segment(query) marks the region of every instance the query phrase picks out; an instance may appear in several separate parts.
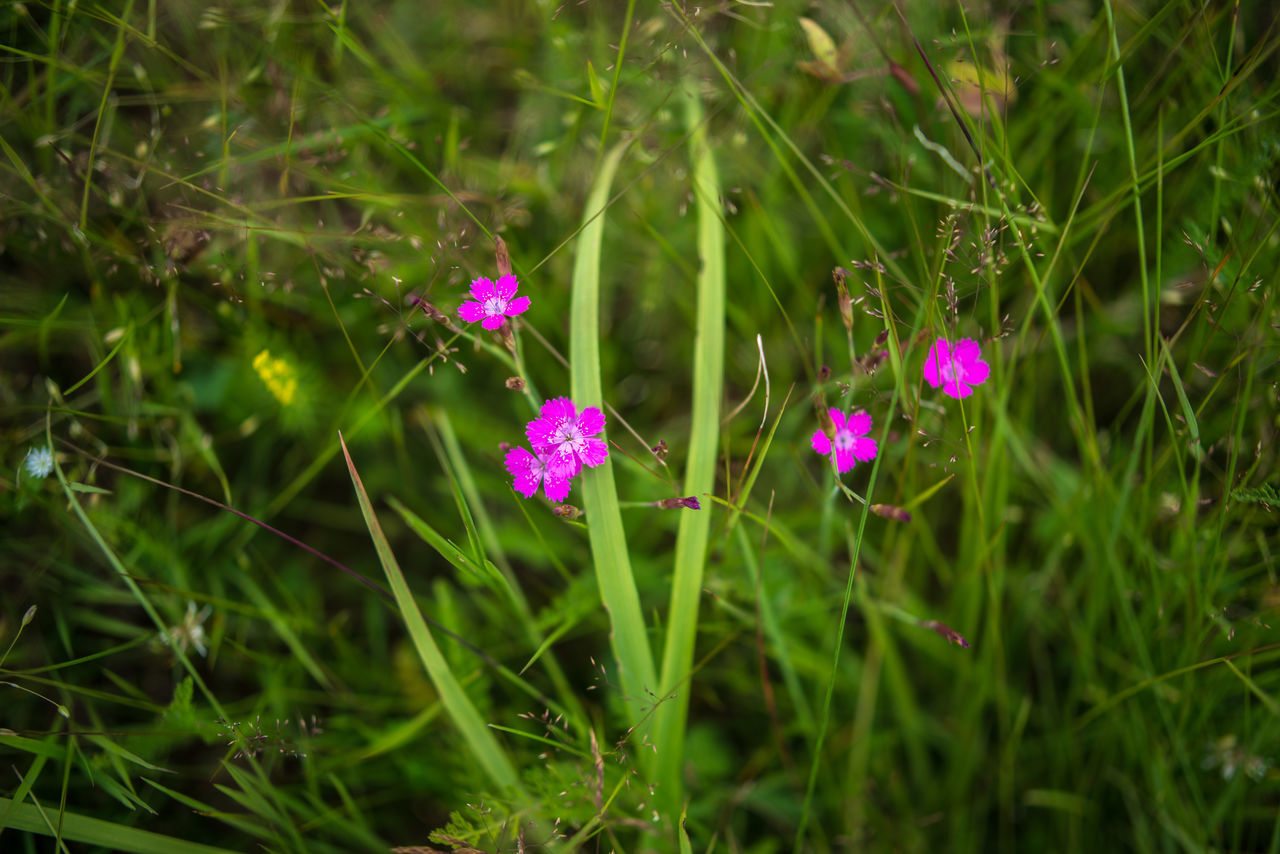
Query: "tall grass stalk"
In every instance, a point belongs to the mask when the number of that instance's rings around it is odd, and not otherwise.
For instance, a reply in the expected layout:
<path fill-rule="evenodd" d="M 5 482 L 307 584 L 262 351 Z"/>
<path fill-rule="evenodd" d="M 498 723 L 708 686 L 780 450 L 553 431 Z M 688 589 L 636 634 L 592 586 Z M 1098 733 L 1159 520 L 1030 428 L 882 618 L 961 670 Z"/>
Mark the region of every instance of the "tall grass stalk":
<path fill-rule="evenodd" d="M 633 728 L 645 718 L 659 685 L 632 569 L 621 517 L 611 458 L 583 473 L 582 486 L 591 553 L 602 602 L 610 617 L 611 645 L 617 660 L 618 675 Z M 577 241 L 571 288 L 570 327 L 571 396 L 577 406 L 604 408 L 600 361 L 600 260 L 604 221 L 612 181 L 630 141 L 617 143 L 604 159 L 590 191 Z M 648 751 L 640 750 L 641 757 L 648 757 Z"/>
<path fill-rule="evenodd" d="M 725 247 L 720 184 L 714 156 L 709 145 L 700 98 L 695 82 L 686 78 L 683 93 L 697 215 L 699 268 L 691 405 L 692 415 L 683 494 L 700 497 L 707 504 L 702 511 L 681 513 L 676 543 L 668 622 L 660 682 L 664 700 L 656 712 L 655 735 L 659 796 L 670 815 L 678 808 L 684 755 L 684 739 L 690 692 L 688 681 L 693 658 L 712 509 L 705 496 L 714 489 L 721 403 L 724 380 L 725 294 Z"/>
<path fill-rule="evenodd" d="M 0 826 L 56 838 L 61 844 L 63 840 L 85 843 L 107 850 L 132 854 L 231 854 L 232 850 L 182 839 L 61 810 L 51 805 L 47 807 L 0 798 Z M 62 843 L 59 850 L 70 850 Z"/>
<path fill-rule="evenodd" d="M 440 408 L 431 410 L 427 416 L 439 432 L 443 452 L 442 463 L 446 461 L 455 476 L 461 495 L 460 505 L 469 509 L 485 551 L 492 559 L 505 581 L 505 587 L 521 625 L 533 648 L 540 651 L 540 657 L 558 692 L 557 698 L 576 720 L 583 721 L 587 719 L 578 696 L 571 688 L 555 654 L 537 627 L 536 616 L 503 548 L 493 520 L 486 509 L 483 499 L 447 411 Z"/>
<path fill-rule="evenodd" d="M 344 440 L 340 436 L 339 441 L 363 517 L 388 580 L 394 598 L 416 650 L 453 724 L 462 734 L 474 758 L 495 785 L 509 792 L 518 793 L 521 789 L 514 765 L 487 727 L 486 723 L 465 693 L 434 640 L 384 534 Z"/>

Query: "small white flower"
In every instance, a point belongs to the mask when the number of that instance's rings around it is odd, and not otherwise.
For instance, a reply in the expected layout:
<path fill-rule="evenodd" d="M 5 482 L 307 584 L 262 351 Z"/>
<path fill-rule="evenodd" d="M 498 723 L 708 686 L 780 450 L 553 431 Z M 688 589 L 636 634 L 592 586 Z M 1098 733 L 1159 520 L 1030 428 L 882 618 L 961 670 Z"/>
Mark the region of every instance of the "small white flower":
<path fill-rule="evenodd" d="M 207 605 L 197 612 L 195 603 L 189 600 L 187 610 L 182 622 L 160 633 L 160 639 L 184 653 L 189 647 L 194 648 L 203 658 L 208 654 L 204 644 L 206 636 L 203 625 L 211 613 L 211 606 Z"/>
<path fill-rule="evenodd" d="M 42 447 L 34 447 L 30 449 L 24 460 L 24 466 L 29 476 L 43 479 L 53 472 L 54 458 L 52 452 L 46 445 Z"/>

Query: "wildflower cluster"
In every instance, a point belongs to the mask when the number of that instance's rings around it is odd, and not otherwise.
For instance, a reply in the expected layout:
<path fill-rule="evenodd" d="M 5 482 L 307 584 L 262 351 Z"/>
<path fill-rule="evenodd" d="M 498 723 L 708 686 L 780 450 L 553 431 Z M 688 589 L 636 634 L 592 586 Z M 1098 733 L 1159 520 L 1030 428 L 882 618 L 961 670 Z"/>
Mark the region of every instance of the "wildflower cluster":
<path fill-rule="evenodd" d="M 586 407 L 580 412 L 570 399 L 562 397 L 548 400 L 541 406 L 539 416 L 527 424 L 526 434 L 531 448 L 515 447 L 507 451 L 504 464 L 513 477 L 513 488 L 528 499 L 541 487 L 547 499 L 559 503 L 567 497 L 573 480 L 584 468 L 597 466 L 607 458 L 608 450 L 605 441 L 595 437 L 604 430 L 605 420 L 603 413 L 595 407 Z M 507 317 L 514 317 L 527 311 L 531 304 L 529 297 L 517 297 L 518 281 L 512 273 L 505 243 L 498 241 L 498 263 L 500 276 L 496 282 L 484 277 L 473 279 L 470 291 L 471 300 L 463 302 L 458 309 L 459 318 L 468 323 L 478 322 L 487 330 L 503 329 Z M 523 389 L 524 383 L 520 377 L 507 380 L 508 388 Z"/>
<path fill-rule="evenodd" d="M 572 481 L 583 469 L 600 465 L 608 456 L 607 443 L 596 437 L 605 429 L 604 413 L 592 406 L 579 411 L 571 399 L 562 397 L 545 402 L 525 430 L 530 446 L 507 449 L 504 462 L 513 479 L 513 488 L 527 499 L 541 489 L 548 500 L 563 503 L 571 489 Z M 990 376 L 990 367 L 982 357 L 979 342 L 965 338 L 953 344 L 939 337 L 929 349 L 922 369 L 925 383 L 958 400 L 967 397 Z M 528 297 L 517 297 L 518 281 L 512 271 L 504 243 L 498 242 L 499 277 L 496 282 L 482 276 L 471 281 L 470 298 L 458 307 L 458 316 L 467 323 L 479 322 L 485 330 L 506 329 L 506 319 L 526 312 L 532 303 Z M 811 446 L 816 453 L 831 457 L 839 475 L 852 470 L 858 462 L 874 461 L 879 449 L 877 441 L 869 436 L 873 427 L 872 416 L 862 409 L 846 413 L 838 407 L 830 407 L 824 415 L 831 422 L 811 435 Z M 852 306 L 839 269 L 836 277 L 845 325 L 851 326 Z M 696 497 L 660 504 L 665 508 L 680 506 L 698 510 Z M 882 514 L 893 518 L 910 517 L 903 511 L 885 505 Z M 508 387 L 523 387 L 519 377 L 508 380 Z"/>
<path fill-rule="evenodd" d="M 572 481 L 584 468 L 597 466 L 607 458 L 608 448 L 603 440 L 594 437 L 605 429 L 605 416 L 596 407 L 587 407 L 580 412 L 569 398 L 551 399 L 542 405 L 539 416 L 527 425 L 526 434 L 533 452 L 521 446 L 507 451 L 505 462 L 507 468 L 514 478 L 514 488 L 526 497 L 531 497 L 541 484 L 547 499 L 557 502 L 563 501 L 570 490 Z"/>
<path fill-rule="evenodd" d="M 972 394 L 975 387 L 989 379 L 990 367 L 982 357 L 979 343 L 972 339 L 961 339 L 953 346 L 944 338 L 938 338 L 930 348 L 923 366 L 923 378 L 932 388 L 941 388 L 944 394 L 959 400 Z M 876 441 L 868 437 L 873 425 L 871 416 L 861 409 L 847 415 L 837 406 L 827 410 L 832 424 L 829 430 L 818 429 L 811 437 L 811 445 L 814 451 L 824 456 L 833 455 L 837 472 L 842 474 L 853 469 L 858 461 L 866 462 L 874 459 L 879 451 Z"/>

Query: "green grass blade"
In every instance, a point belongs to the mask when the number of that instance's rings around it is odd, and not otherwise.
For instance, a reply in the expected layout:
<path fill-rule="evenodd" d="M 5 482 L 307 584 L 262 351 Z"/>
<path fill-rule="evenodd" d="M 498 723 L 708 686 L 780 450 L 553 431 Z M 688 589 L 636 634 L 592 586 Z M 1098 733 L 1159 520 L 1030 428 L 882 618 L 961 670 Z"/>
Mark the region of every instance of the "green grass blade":
<path fill-rule="evenodd" d="M 428 411 L 430 422 L 437 430 L 443 454 L 441 461 L 452 471 L 452 478 L 461 494 L 459 498 L 460 506 L 467 508 L 478 537 L 478 543 L 492 562 L 493 573 L 505 585 L 503 591 L 513 603 L 523 630 L 536 651 L 520 672 L 521 676 L 535 661 L 541 660 L 556 689 L 558 700 L 576 722 L 587 721 L 586 712 L 554 654 L 549 650 L 557 637 L 556 633 L 544 638 L 538 628 L 536 616 L 506 555 L 493 520 L 487 511 L 467 460 L 447 412 L 443 407 Z M 577 623 L 579 618 L 575 617 L 563 623 L 558 632 L 565 631 Z M 419 525 L 425 526 L 425 522 L 414 517 Z"/>
<path fill-rule="evenodd" d="M 504 789 L 520 790 L 515 769 L 505 752 L 491 733 L 452 672 L 435 642 L 382 530 L 344 441 L 340 438 L 340 443 L 365 521 L 410 636 L 452 722 L 460 730 L 474 757 L 493 782 Z"/>
<path fill-rule="evenodd" d="M 1189 441 L 1188 448 L 1191 454 L 1198 462 L 1202 460 L 1204 456 L 1199 425 L 1194 409 L 1191 405 L 1168 344 L 1160 338 L 1161 354 L 1168 366 L 1169 372 L 1189 434 Z M 1155 375 L 1159 377 L 1159 369 Z"/>
<path fill-rule="evenodd" d="M 482 583 L 486 583 L 497 592 L 504 592 L 493 582 L 498 570 L 489 564 L 478 565 L 474 558 L 438 532 L 428 523 L 416 514 L 396 498 L 392 496 L 387 498 L 387 502 L 397 512 L 412 531 L 457 569 Z"/>
<path fill-rule="evenodd" d="M 181 839 L 72 813 L 43 810 L 33 805 L 16 803 L 0 797 L 0 810 L 7 811 L 9 827 L 30 833 L 57 836 L 64 840 L 87 843 L 108 850 L 141 854 L 233 854 L 230 850 Z"/>
<path fill-rule="evenodd" d="M 716 164 L 707 140 L 702 108 L 694 82 L 685 83 L 686 121 L 691 131 L 690 145 L 698 221 L 698 248 L 701 265 L 697 283 L 697 324 L 694 352 L 691 431 L 683 494 L 699 497 L 714 490 L 721 401 L 723 394 L 725 319 L 725 242 L 720 210 L 720 187 Z M 667 632 L 660 681 L 663 696 L 673 695 L 657 709 L 654 741 L 657 747 L 657 774 L 660 795 L 671 813 L 680 805 L 685 728 L 689 699 L 688 686 L 684 684 L 692 665 L 712 509 L 709 503 L 703 511 L 681 514 L 677 537 Z"/>
<path fill-rule="evenodd" d="M 620 684 L 627 699 L 632 723 L 638 723 L 644 715 L 644 699 L 658 689 L 656 672 L 632 571 L 619 508 L 611 457 L 600 465 L 583 472 L 582 487 L 591 551 L 603 604 L 611 621 L 611 644 L 618 663 Z M 570 338 L 571 396 L 577 406 L 603 408 L 599 332 L 600 279 L 600 259 L 605 209 L 612 181 L 628 143 L 623 141 L 607 154 L 589 194 L 577 243 L 571 290 Z"/>

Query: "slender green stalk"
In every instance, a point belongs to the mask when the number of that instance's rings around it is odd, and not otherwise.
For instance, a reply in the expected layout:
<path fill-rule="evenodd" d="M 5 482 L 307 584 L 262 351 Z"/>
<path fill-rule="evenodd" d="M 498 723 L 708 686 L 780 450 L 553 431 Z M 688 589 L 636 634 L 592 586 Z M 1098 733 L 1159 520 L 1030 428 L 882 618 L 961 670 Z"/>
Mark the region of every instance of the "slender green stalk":
<path fill-rule="evenodd" d="M 1104 5 L 1110 39 L 1111 50 L 1116 62 L 1115 71 L 1129 169 L 1133 198 L 1137 249 L 1141 288 L 1144 350 L 1148 364 L 1155 363 L 1156 351 L 1153 330 L 1152 306 L 1145 241 L 1145 233 L 1141 197 L 1141 183 L 1139 178 L 1133 127 L 1130 112 L 1124 71 L 1112 7 L 1110 0 L 1105 0 Z M 1153 310 L 1158 313 L 1158 303 Z M 1157 172 L 1163 173 L 1163 165 Z"/>
<path fill-rule="evenodd" d="M 228 849 L 188 841 L 117 823 L 28 804 L 21 804 L 0 797 L 0 806 L 6 810 L 8 827 L 38 835 L 56 836 L 60 839 L 86 843 L 99 848 L 136 854 L 230 854 Z"/>
<path fill-rule="evenodd" d="M 632 726 L 639 724 L 647 713 L 645 698 L 655 696 L 658 681 L 630 561 L 621 517 L 611 458 L 583 473 L 582 488 L 592 556 L 602 601 L 611 621 L 611 643 L 619 669 L 618 678 L 626 699 Z M 576 406 L 603 408 L 599 337 L 600 259 L 604 214 L 612 181 L 629 141 L 617 144 L 605 157 L 587 200 L 578 240 L 571 289 L 570 330 L 571 394 Z"/>
<path fill-rule="evenodd" d="M 394 598 L 419 656 L 451 720 L 461 733 L 475 759 L 497 786 L 510 791 L 520 791 L 517 774 L 513 765 L 462 688 L 434 640 L 378 521 L 358 473 L 345 444 L 340 435 L 339 440 L 365 522 L 386 575 Z"/>
<path fill-rule="evenodd" d="M 519 617 L 527 637 L 535 649 L 545 650 L 541 658 L 558 692 L 558 698 L 573 714 L 578 721 L 586 722 L 587 718 L 560 665 L 537 626 L 536 617 L 529 604 L 518 577 L 506 557 L 495 524 L 487 511 L 465 455 L 445 409 L 431 410 L 430 416 L 440 435 L 441 442 L 463 498 L 463 504 L 469 508 L 485 550 L 492 558 L 506 583 L 505 588 Z"/>
<path fill-rule="evenodd" d="M 117 31 L 115 43 L 112 50 L 106 82 L 103 88 L 88 153 L 84 187 L 80 205 L 79 218 L 79 232 L 81 239 L 88 226 L 88 210 L 94 176 L 98 173 L 94 166 L 98 150 L 106 112 L 114 90 L 113 86 L 116 74 L 127 44 L 126 29 L 123 22 L 128 20 L 132 12 L 133 0 L 129 0 L 120 18 L 122 24 Z"/>
<path fill-rule="evenodd" d="M 702 108 L 694 81 L 686 81 L 683 94 L 690 137 L 693 183 L 698 219 L 698 251 L 701 264 L 697 284 L 697 309 L 692 388 L 692 420 L 683 494 L 701 496 L 714 490 L 724 367 L 725 287 L 724 231 L 720 211 L 720 187 L 716 164 L 707 139 Z M 654 741 L 657 747 L 657 776 L 660 800 L 672 816 L 679 807 L 685 729 L 689 699 L 688 676 L 693 661 L 700 597 L 711 517 L 709 504 L 704 511 L 681 514 L 677 537 L 667 631 L 660 680 L 665 701 L 657 710 Z"/>

